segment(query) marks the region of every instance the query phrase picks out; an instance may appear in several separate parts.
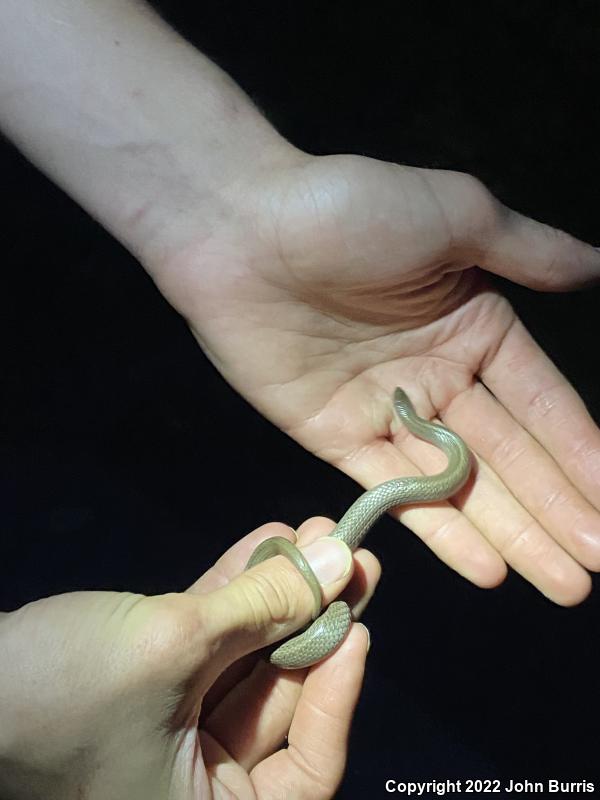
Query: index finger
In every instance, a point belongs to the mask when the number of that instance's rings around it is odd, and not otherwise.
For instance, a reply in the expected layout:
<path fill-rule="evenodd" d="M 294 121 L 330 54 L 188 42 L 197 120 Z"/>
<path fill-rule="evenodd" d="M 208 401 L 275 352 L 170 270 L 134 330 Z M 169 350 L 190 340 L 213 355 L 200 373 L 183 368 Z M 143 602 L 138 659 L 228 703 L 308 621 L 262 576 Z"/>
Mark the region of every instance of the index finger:
<path fill-rule="evenodd" d="M 338 650 L 324 661 L 311 669 L 304 683 L 288 735 L 288 747 L 275 753 L 257 765 L 250 774 L 258 796 L 263 800 L 292 796 L 297 800 L 329 800 L 334 794 L 341 780 L 346 762 L 347 746 L 351 723 L 363 680 L 365 661 L 369 640 L 367 629 L 361 623 L 355 623 L 348 636 Z"/>

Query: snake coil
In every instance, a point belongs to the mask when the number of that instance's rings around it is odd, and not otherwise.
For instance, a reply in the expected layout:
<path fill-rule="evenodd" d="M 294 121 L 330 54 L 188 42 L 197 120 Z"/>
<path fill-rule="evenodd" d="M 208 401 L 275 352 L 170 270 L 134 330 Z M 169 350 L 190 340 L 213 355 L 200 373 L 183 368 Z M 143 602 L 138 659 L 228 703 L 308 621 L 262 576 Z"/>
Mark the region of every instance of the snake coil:
<path fill-rule="evenodd" d="M 461 437 L 440 424 L 433 423 L 418 416 L 409 398 L 402 389 L 396 388 L 393 399 L 396 414 L 410 432 L 416 436 L 437 446 L 446 454 L 448 461 L 446 469 L 434 476 L 402 477 L 386 481 L 363 493 L 348 509 L 329 536 L 345 541 L 352 551 L 358 547 L 370 529 L 385 512 L 401 504 L 431 502 L 447 499 L 456 493 L 467 481 L 471 468 L 471 454 Z M 270 662 L 281 668 L 292 669 L 310 666 L 322 660 L 336 649 L 344 639 L 352 622 L 350 609 L 344 601 L 335 601 L 321 614 L 322 597 L 320 584 L 302 553 L 284 537 L 273 537 L 264 541 L 255 549 L 246 565 L 246 569 L 276 555 L 283 555 L 291 561 L 304 577 L 313 594 L 314 602 L 313 622 L 301 633 L 287 640 L 270 654 Z"/>

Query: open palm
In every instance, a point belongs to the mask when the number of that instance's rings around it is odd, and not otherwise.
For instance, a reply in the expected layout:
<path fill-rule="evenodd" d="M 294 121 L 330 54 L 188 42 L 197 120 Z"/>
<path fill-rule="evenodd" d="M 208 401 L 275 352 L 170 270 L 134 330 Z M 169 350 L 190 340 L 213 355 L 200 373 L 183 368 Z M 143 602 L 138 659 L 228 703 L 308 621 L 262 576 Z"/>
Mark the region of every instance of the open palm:
<path fill-rule="evenodd" d="M 222 373 L 254 406 L 296 440 L 367 487 L 396 476 L 435 472 L 443 467 L 443 458 L 434 448 L 407 435 L 394 418 L 390 396 L 397 384 L 407 391 L 420 415 L 442 421 L 461 435 L 478 458 L 474 478 L 452 502 L 402 509 L 397 516 L 447 563 L 479 586 L 496 586 L 510 564 L 551 599 L 566 606 L 582 600 L 591 588 L 587 569 L 600 569 L 600 434 L 579 397 L 528 334 L 505 298 L 486 279 L 485 269 L 537 289 L 556 290 L 578 287 L 600 275 L 600 256 L 594 248 L 505 208 L 475 179 L 462 173 L 411 168 L 355 156 L 301 157 L 280 169 L 229 189 L 228 201 L 235 210 L 235 224 L 175 254 L 156 282 L 188 320 L 202 347 Z"/>

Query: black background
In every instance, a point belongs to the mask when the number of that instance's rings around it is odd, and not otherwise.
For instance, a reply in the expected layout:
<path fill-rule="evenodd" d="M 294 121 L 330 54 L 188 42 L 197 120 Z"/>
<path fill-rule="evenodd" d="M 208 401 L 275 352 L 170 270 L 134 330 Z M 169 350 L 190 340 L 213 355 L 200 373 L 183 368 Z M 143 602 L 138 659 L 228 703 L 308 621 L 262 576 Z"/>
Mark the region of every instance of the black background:
<path fill-rule="evenodd" d="M 4 261 L 1 304 L 3 369 L 0 594 L 6 611 L 44 595 L 88 587 L 157 593 L 185 588 L 234 540 L 265 521 L 276 519 L 295 524 L 316 513 L 337 518 L 358 493 L 354 483 L 308 454 L 249 408 L 208 364 L 185 327 L 132 257 L 6 143 L 0 149 L 6 207 L 0 232 Z M 183 33 L 232 74 L 285 136 L 311 153 L 354 152 L 414 165 L 457 169 L 477 174 L 505 204 L 600 245 L 597 144 L 600 140 L 600 13 L 597 2 L 446 4 L 445 9 L 428 2 L 170 2 L 154 4 Z M 385 796 L 384 780 L 487 777 L 598 780 L 599 588 L 577 609 L 556 608 L 514 573 L 496 591 L 477 590 L 444 566 L 408 531 L 386 518 L 368 541 L 385 565 L 382 581 L 365 619 L 373 635 L 365 687 L 353 730 L 347 775 L 339 797 Z M 526 324 L 581 393 L 595 418 L 600 419 L 598 336 L 599 289 L 560 295 L 539 294 L 502 282 Z M 389 629 L 391 605 L 400 610 L 401 623 Z M 236 496 L 230 497 L 230 475 L 236 475 Z"/>

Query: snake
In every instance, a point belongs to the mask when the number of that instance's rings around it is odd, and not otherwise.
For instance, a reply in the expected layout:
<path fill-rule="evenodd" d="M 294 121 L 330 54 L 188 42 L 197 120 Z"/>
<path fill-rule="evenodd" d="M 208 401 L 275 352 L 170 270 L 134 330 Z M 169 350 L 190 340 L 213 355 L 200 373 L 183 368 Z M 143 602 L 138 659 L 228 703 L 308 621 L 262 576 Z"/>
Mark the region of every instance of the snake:
<path fill-rule="evenodd" d="M 397 416 L 411 434 L 436 446 L 447 456 L 447 467 L 439 474 L 392 478 L 366 491 L 350 506 L 329 535 L 346 543 L 352 552 L 359 546 L 369 531 L 384 513 L 399 505 L 434 502 L 448 499 L 462 488 L 470 475 L 472 463 L 470 451 L 460 436 L 440 423 L 432 422 L 417 415 L 413 405 L 405 391 L 398 386 L 393 393 L 393 407 Z M 311 591 L 314 605 L 311 622 L 304 631 L 288 639 L 271 652 L 269 660 L 274 666 L 285 669 L 299 669 L 317 664 L 336 650 L 344 640 L 352 623 L 352 616 L 349 606 L 343 601 L 333 601 L 321 615 L 322 594 L 320 585 L 306 558 L 296 546 L 283 537 L 269 537 L 256 547 L 246 565 L 245 570 L 279 554 L 286 557 L 302 575 Z"/>

